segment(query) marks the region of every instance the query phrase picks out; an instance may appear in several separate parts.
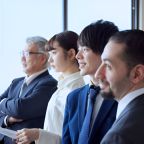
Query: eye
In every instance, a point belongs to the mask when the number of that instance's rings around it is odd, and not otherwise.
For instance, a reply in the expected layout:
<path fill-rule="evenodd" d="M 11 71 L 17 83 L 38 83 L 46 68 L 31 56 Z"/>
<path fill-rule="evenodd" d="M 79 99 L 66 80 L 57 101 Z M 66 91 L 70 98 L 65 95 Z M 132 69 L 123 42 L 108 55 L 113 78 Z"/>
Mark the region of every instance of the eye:
<path fill-rule="evenodd" d="M 105 64 L 105 66 L 107 70 L 111 70 L 112 69 L 111 65 L 107 64 Z"/>
<path fill-rule="evenodd" d="M 83 48 L 83 52 L 88 52 L 89 50 L 89 48 L 85 48 L 87 47 Z"/>
<path fill-rule="evenodd" d="M 56 50 L 52 50 L 51 53 L 51 54 L 55 55 L 56 54 Z"/>

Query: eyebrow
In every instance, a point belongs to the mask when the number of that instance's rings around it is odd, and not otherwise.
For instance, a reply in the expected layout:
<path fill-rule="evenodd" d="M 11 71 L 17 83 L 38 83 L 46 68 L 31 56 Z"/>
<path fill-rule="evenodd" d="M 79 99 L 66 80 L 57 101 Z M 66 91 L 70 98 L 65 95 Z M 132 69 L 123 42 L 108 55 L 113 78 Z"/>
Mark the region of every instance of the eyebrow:
<path fill-rule="evenodd" d="M 53 50 L 56 50 L 58 48 L 51 47 L 51 49 L 47 51 L 49 52 Z"/>
<path fill-rule="evenodd" d="M 106 61 L 110 63 L 114 63 L 109 59 L 107 58 L 103 58 L 105 59 L 101 59 L 105 62 Z"/>
<path fill-rule="evenodd" d="M 52 50 L 56 50 L 58 48 L 53 47 Z"/>

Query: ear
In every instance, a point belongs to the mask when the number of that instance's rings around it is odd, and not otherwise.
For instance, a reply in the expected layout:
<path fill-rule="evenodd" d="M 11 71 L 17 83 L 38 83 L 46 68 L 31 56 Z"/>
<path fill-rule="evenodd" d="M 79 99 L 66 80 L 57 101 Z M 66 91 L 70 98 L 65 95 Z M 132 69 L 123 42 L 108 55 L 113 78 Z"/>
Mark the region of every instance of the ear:
<path fill-rule="evenodd" d="M 143 82 L 144 78 L 144 65 L 140 64 L 138 65 L 136 65 L 132 70 L 130 74 L 130 78 L 133 83 L 136 84 L 140 82 Z"/>
<path fill-rule="evenodd" d="M 43 63 L 45 64 L 48 63 L 49 54 L 47 53 L 48 54 L 43 54 L 41 57 L 42 64 Z"/>
<path fill-rule="evenodd" d="M 68 57 L 72 60 L 76 59 L 76 52 L 72 47 L 68 52 Z"/>

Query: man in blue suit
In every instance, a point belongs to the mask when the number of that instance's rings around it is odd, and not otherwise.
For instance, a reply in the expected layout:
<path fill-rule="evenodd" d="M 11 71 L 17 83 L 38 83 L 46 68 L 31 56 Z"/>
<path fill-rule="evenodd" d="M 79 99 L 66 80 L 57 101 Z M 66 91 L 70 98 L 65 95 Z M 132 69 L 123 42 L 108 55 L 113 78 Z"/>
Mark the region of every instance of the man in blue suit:
<path fill-rule="evenodd" d="M 51 96 L 57 88 L 57 82 L 49 73 L 47 69 L 48 65 L 47 61 L 48 59 L 48 54 L 45 49 L 45 45 L 47 41 L 47 40 L 41 37 L 31 37 L 26 40 L 27 44 L 25 48 L 22 53 L 22 59 L 21 57 L 24 72 L 26 73 L 26 77 L 18 78 L 14 79 L 11 84 L 8 88 L 0 97 L 0 126 L 8 128 L 8 129 L 17 130 L 24 128 L 32 128 L 36 127 L 38 128 L 42 128 L 43 126 L 45 115 L 46 110 L 48 102 L 51 97 Z M 11 139 L 7 137 L 0 134 L 0 140 L 5 144 L 11 144 L 15 142 Z"/>
<path fill-rule="evenodd" d="M 83 143 L 82 140 L 84 137 L 80 136 L 82 132 L 82 127 L 84 127 L 84 121 L 85 117 L 88 107 L 89 103 L 88 98 L 89 89 L 90 85 L 94 85 L 97 86 L 98 84 L 97 80 L 94 77 L 96 71 L 101 63 L 101 55 L 103 51 L 106 44 L 111 36 L 118 31 L 118 28 L 113 23 L 106 21 L 100 20 L 95 23 L 93 23 L 84 28 L 79 37 L 78 43 L 79 45 L 79 51 L 76 57 L 78 61 L 81 74 L 81 75 L 86 76 L 84 75 L 89 75 L 91 83 L 81 88 L 77 89 L 69 94 L 67 100 L 65 111 L 65 115 L 63 128 L 62 143 L 65 144 L 99 144 L 101 140 L 106 133 L 112 125 L 115 119 L 116 114 L 117 102 L 113 100 L 103 100 L 103 99 L 100 94 L 97 95 L 96 100 L 94 104 L 94 109 L 92 115 L 91 125 L 89 137 Z"/>

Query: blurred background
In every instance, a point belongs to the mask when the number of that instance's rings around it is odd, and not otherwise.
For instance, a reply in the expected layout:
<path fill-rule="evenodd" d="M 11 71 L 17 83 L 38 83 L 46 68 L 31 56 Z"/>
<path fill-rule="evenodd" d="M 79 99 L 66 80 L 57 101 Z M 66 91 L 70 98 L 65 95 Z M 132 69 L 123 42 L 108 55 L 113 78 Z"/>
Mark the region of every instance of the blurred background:
<path fill-rule="evenodd" d="M 144 4 L 143 0 L 82 0 L 22 0 L 0 0 L 0 68 L 1 66 L 0 73 L 0 94 L 5 91 L 5 90 L 13 79 L 16 77 L 24 76 L 21 65 L 20 54 L 21 50 L 25 47 L 25 41 L 27 37 L 32 36 L 42 36 L 48 39 L 57 33 L 61 32 L 65 30 L 71 30 L 76 32 L 79 34 L 83 28 L 87 25 L 100 19 L 111 21 L 115 23 L 119 28 L 120 30 L 129 29 L 143 29 L 143 10 Z M 55 75 L 54 71 L 50 72 Z"/>

